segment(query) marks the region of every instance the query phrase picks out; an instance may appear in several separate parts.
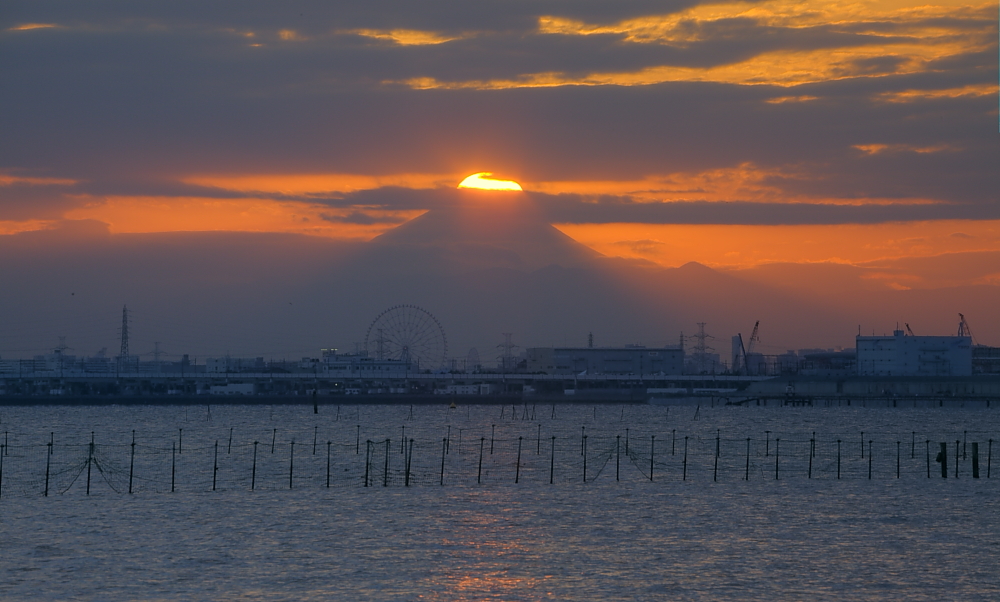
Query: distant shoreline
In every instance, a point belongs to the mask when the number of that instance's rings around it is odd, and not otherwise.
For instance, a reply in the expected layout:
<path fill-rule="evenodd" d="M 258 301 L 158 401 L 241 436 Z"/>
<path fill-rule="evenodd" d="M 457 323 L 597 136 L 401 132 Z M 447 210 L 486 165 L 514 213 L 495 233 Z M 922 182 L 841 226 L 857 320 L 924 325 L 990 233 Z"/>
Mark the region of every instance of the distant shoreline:
<path fill-rule="evenodd" d="M 0 396 L 0 406 L 97 406 L 122 405 L 311 405 L 315 403 L 319 406 L 352 405 L 451 405 L 504 405 L 571 404 L 575 403 L 598 404 L 626 404 L 643 405 L 647 403 L 647 399 L 609 398 L 575 398 L 567 396 L 549 397 L 538 396 L 527 398 L 517 395 L 383 395 L 362 395 L 312 396 L 218 395 L 178 396 L 174 395 L 144 396 L 104 396 L 100 395 L 76 396 Z"/>

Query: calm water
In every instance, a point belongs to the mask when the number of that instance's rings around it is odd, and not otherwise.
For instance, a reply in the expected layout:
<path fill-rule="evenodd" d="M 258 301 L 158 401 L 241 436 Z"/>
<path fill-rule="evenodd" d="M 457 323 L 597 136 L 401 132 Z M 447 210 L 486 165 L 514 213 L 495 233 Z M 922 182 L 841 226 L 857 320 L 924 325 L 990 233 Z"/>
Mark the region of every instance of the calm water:
<path fill-rule="evenodd" d="M 843 408 L 682 408 L 580 405 L 533 409 L 492 406 L 457 408 L 392 406 L 356 407 L 323 407 L 317 418 L 310 407 L 124 407 L 2 408 L 0 422 L 10 447 L 0 508 L 0 599 L 158 600 L 163 599 L 322 600 L 593 600 L 837 599 L 992 600 L 1000 598 L 1000 527 L 997 478 L 971 480 L 969 458 L 960 463 L 960 479 L 927 478 L 922 445 L 911 456 L 908 443 L 1000 440 L 997 410 L 871 410 Z M 30 475 L 44 464 L 50 433 L 56 432 L 53 457 L 68 465 L 82 457 L 92 432 L 110 468 L 128 448 L 133 431 L 158 471 L 169 464 L 171 446 L 184 437 L 177 490 L 171 494 L 162 473 L 136 495 L 120 494 L 96 474 L 90 497 L 79 482 L 46 498 L 33 492 L 38 480 L 10 490 L 19 470 Z M 365 440 L 390 440 L 392 482 L 362 486 Z M 235 448 L 224 462 L 227 479 L 221 491 L 210 491 L 214 442 L 226 442 L 232 427 Z M 407 489 L 395 478 L 403 465 L 398 447 L 402 428 L 419 443 L 413 454 L 413 484 Z M 246 464 L 253 440 L 259 441 L 261 481 L 249 492 Z M 325 488 L 323 441 L 331 441 L 332 464 L 346 475 Z M 493 435 L 494 459 L 483 453 L 490 476 L 477 484 L 477 460 Z M 651 435 L 662 454 L 651 482 L 646 469 Z M 444 488 L 438 483 L 442 443 L 452 428 Z M 296 441 L 296 486 L 289 491 L 286 472 L 293 437 Z M 633 448 L 628 456 L 611 451 L 627 427 Z M 582 432 L 588 433 L 588 482 L 582 482 Z M 842 480 L 835 479 L 835 439 L 842 438 Z M 688 475 L 684 481 L 680 448 L 683 435 L 689 437 Z M 781 440 L 781 476 L 775 480 L 773 438 Z M 518 484 L 513 483 L 518 436 L 523 447 Z M 720 438 L 721 470 L 713 477 L 716 437 Z M 811 480 L 807 473 L 814 430 L 817 441 Z M 873 451 L 861 460 L 861 440 L 875 440 Z M 896 441 L 901 441 L 900 478 L 896 478 Z M 752 437 L 748 481 L 745 439 Z M 354 453 L 360 423 L 362 453 Z M 868 459 L 873 460 L 873 479 L 867 479 Z"/>

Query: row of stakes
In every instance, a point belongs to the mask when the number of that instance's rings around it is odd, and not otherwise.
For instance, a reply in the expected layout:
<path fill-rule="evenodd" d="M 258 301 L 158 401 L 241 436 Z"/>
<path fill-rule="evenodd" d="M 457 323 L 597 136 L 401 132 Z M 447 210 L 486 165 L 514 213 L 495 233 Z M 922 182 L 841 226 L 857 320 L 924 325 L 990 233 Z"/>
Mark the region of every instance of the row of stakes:
<path fill-rule="evenodd" d="M 405 425 L 400 443 L 400 453 L 404 453 L 404 484 L 410 486 L 412 451 L 415 440 L 411 437 L 406 446 Z M 176 454 L 182 453 L 183 429 L 179 429 L 177 442 L 172 443 L 171 480 L 171 493 L 176 490 Z M 948 478 L 948 443 L 941 442 L 934 462 L 939 463 L 942 478 Z M 371 486 L 371 454 L 377 442 L 366 440 L 364 488 Z M 959 457 L 966 459 L 967 441 L 955 440 L 954 477 L 959 478 Z M 442 452 L 439 484 L 444 486 L 445 458 L 450 452 L 450 425 L 447 436 L 442 439 Z M 94 432 L 88 447 L 86 494 L 90 494 L 91 468 L 96 461 L 94 454 Z M 48 443 L 44 495 L 48 496 L 54 437 L 53 432 Z M 979 442 L 972 442 L 972 478 L 980 478 Z M 131 446 L 128 494 L 132 494 L 136 441 L 133 429 Z M 581 455 L 583 459 L 583 481 L 587 482 L 587 436 L 584 425 L 581 437 Z M 713 482 L 718 480 L 718 460 L 721 455 L 721 434 L 717 433 L 713 472 Z M 649 480 L 654 481 L 655 455 L 655 435 L 650 435 L 650 450 Z M 255 490 L 257 457 L 259 441 L 254 440 L 251 475 L 251 490 Z M 217 481 L 219 444 L 217 440 L 214 445 L 212 491 L 216 490 Z M 295 440 L 290 441 L 289 469 L 289 489 L 293 488 Z M 385 443 L 385 465 L 383 473 L 383 486 L 388 486 L 390 439 L 386 438 Z M 775 438 L 775 450 L 774 479 L 780 479 L 780 438 Z M 7 432 L 4 443 L 0 445 L 0 497 L 2 497 L 3 473 L 3 459 L 7 454 Z M 813 459 L 816 454 L 816 440 L 814 431 L 810 446 L 807 477 L 812 478 Z M 514 482 L 519 483 L 523 437 L 519 436 Z M 749 480 L 752 437 L 746 437 L 746 463 L 744 480 Z M 551 436 L 551 447 L 549 484 L 554 484 L 555 436 Z M 483 458 L 486 438 L 481 436 L 477 478 L 477 483 L 481 483 Z M 620 479 L 621 435 L 616 435 L 616 481 Z M 684 436 L 682 479 L 686 481 L 689 436 Z M 331 451 L 332 441 L 327 440 L 326 487 L 330 488 Z M 841 478 L 842 440 L 837 438 L 837 479 Z M 868 439 L 868 479 L 872 479 L 873 440 Z M 991 477 L 992 438 L 988 440 L 986 479 Z M 930 440 L 925 440 L 927 478 L 931 478 Z M 900 478 L 900 453 L 901 441 L 897 441 L 896 478 Z M 676 454 L 676 430 L 672 430 L 671 456 Z M 770 431 L 766 431 L 765 457 L 770 455 Z M 360 454 L 360 425 L 357 425 L 356 454 Z M 275 451 L 277 429 L 273 429 L 270 453 Z M 312 454 L 316 455 L 318 427 L 315 427 Z M 494 452 L 495 424 L 490 439 L 490 455 Z M 861 459 L 865 458 L 864 432 L 861 432 Z M 231 427 L 226 454 L 231 453 L 233 430 Z M 629 455 L 629 429 L 626 429 L 625 454 Z M 911 458 L 915 457 L 915 431 L 911 443 Z M 540 454 L 540 424 L 536 452 Z"/>

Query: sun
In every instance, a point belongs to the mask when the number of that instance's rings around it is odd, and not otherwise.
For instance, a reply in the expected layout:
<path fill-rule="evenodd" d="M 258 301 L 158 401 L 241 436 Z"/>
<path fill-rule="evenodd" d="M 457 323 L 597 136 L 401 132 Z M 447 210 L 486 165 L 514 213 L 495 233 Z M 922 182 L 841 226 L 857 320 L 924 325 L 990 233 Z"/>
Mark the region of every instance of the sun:
<path fill-rule="evenodd" d="M 493 174 L 490 172 L 480 172 L 469 176 L 462 181 L 458 186 L 459 190 L 463 188 L 489 190 L 522 191 L 521 186 L 516 182 L 508 180 L 500 180 L 488 178 Z"/>

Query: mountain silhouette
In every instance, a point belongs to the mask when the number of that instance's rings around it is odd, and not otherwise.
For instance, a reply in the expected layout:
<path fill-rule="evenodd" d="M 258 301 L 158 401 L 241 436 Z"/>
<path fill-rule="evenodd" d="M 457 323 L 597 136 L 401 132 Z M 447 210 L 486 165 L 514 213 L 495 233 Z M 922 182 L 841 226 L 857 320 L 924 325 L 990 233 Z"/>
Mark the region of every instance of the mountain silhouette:
<path fill-rule="evenodd" d="M 524 194 L 441 191 L 442 205 L 365 243 L 349 243 L 304 235 L 214 232 L 113 235 L 100 223 L 70 223 L 53 230 L 0 237 L 0 278 L 5 283 L 0 301 L 0 357 L 6 359 L 43 353 L 57 345 L 62 335 L 78 355 L 117 349 L 122 304 L 132 310 L 131 347 L 135 353 L 151 352 L 156 341 L 169 353 L 202 357 L 228 354 L 293 359 L 316 356 L 320 348 L 336 347 L 348 351 L 363 343 L 369 325 L 380 312 L 394 305 L 415 304 L 434 314 L 445 328 L 452 357 L 463 357 L 474 346 L 487 366 L 508 331 L 518 346 L 585 345 L 590 332 L 599 346 L 638 343 L 654 346 L 678 343 L 681 331 L 690 339 L 700 322 L 708 322 L 709 345 L 728 360 L 732 334 L 748 335 L 756 319 L 761 321 L 761 352 L 778 353 L 790 348 L 851 346 L 860 322 L 865 332 L 890 330 L 896 321 L 908 321 L 923 334 L 949 334 L 959 310 L 971 317 L 989 315 L 1000 300 L 1000 287 L 984 285 L 920 290 L 892 290 L 872 285 L 871 272 L 855 267 L 796 264 L 725 272 L 693 262 L 674 268 L 601 255 L 553 228 Z M 973 321 L 979 336 L 987 340 L 991 323 L 985 318 Z M 801 285 L 811 279 L 827 280 L 826 288 Z"/>

